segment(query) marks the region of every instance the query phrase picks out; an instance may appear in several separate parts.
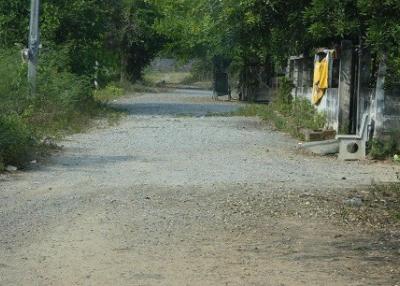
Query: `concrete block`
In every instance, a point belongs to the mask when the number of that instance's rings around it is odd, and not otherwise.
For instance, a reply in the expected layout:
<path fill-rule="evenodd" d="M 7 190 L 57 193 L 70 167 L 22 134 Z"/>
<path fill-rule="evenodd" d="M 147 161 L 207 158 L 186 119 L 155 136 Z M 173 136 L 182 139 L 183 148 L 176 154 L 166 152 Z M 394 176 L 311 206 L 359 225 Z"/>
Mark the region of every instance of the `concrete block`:
<path fill-rule="evenodd" d="M 342 136 L 339 142 L 339 154 L 338 158 L 341 160 L 347 161 L 358 160 L 362 160 L 366 158 L 366 147 L 367 143 L 366 140 L 361 139 L 358 139 L 354 136 L 349 136 L 349 138 L 343 138 Z"/>
<path fill-rule="evenodd" d="M 353 135 L 339 135 L 335 138 L 339 141 L 339 159 L 344 160 L 361 160 L 365 159 L 367 154 L 366 150 L 366 146 L 368 139 L 368 130 L 369 116 L 364 113 L 363 118 L 361 125 L 359 134 Z"/>
<path fill-rule="evenodd" d="M 337 154 L 339 151 L 339 141 L 335 139 L 333 140 L 326 140 L 322 141 L 305 143 L 300 145 L 299 144 L 299 149 L 309 153 L 322 156 L 329 155 Z"/>

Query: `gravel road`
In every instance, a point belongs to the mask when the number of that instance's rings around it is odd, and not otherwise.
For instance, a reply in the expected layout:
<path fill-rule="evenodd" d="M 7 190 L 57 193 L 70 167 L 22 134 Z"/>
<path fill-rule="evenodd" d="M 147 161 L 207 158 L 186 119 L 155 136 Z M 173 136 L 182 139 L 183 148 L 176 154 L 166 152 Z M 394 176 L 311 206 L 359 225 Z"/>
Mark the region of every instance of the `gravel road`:
<path fill-rule="evenodd" d="M 376 181 L 392 181 L 396 179 L 396 168 L 383 163 L 341 162 L 333 158 L 321 158 L 299 154 L 295 147 L 297 142 L 284 134 L 272 131 L 257 118 L 208 116 L 237 110 L 239 103 L 213 102 L 209 92 L 183 90 L 127 97 L 114 103 L 116 107 L 125 109 L 128 114 L 117 126 L 97 127 L 84 134 L 73 135 L 62 142 L 63 150 L 31 171 L 0 176 L 0 285 L 269 285 L 273 286 L 294 285 L 394 285 L 400 282 L 400 244 L 385 245 L 382 238 L 354 229 L 343 229 L 323 218 L 313 215 L 315 206 L 295 200 L 303 195 L 341 192 Z"/>

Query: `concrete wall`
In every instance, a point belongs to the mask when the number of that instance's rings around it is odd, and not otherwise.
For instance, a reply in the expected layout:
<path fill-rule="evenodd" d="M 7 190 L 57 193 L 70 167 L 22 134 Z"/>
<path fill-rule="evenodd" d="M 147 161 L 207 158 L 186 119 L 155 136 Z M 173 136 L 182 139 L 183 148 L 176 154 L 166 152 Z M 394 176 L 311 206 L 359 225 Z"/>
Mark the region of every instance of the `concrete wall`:
<path fill-rule="evenodd" d="M 339 83 L 339 93 L 338 122 L 338 129 L 341 134 L 350 134 L 352 127 L 351 105 L 352 103 L 351 98 L 353 93 L 354 83 L 353 66 L 354 62 L 353 53 L 353 46 L 351 41 L 342 41 L 341 50 L 340 60 Z"/>
<path fill-rule="evenodd" d="M 377 75 L 376 86 L 374 89 L 368 87 L 368 80 L 371 73 L 370 68 L 370 55 L 364 52 L 364 56 L 360 59 L 360 75 L 359 92 L 358 111 L 359 117 L 366 113 L 370 115 L 371 119 L 374 124 L 374 137 L 378 139 L 383 139 L 394 131 L 397 132 L 400 130 L 400 84 L 390 89 L 385 88 L 385 82 L 388 70 L 387 72 L 386 56 L 380 62 Z"/>
<path fill-rule="evenodd" d="M 371 97 L 375 90 L 369 87 L 372 72 L 371 63 L 372 59 L 369 50 L 364 48 L 364 49 L 359 50 L 358 65 L 359 65 L 358 74 L 359 81 L 357 87 L 358 96 L 357 117 L 358 122 L 357 129 L 359 130 L 361 126 L 360 125 L 362 121 L 363 115 L 370 112 L 371 102 Z"/>
<path fill-rule="evenodd" d="M 384 101 L 385 107 L 384 112 L 385 116 L 387 116 L 400 115 L 400 86 L 397 86 L 393 88 L 385 91 L 385 97 Z"/>
<path fill-rule="evenodd" d="M 387 71 L 385 58 L 380 64 L 375 88 L 370 88 L 371 68 L 371 54 L 366 50 L 355 49 L 349 42 L 343 41 L 341 49 L 340 59 L 335 60 L 334 69 L 334 73 L 335 77 L 332 82 L 332 87 L 328 89 L 320 104 L 317 108 L 320 112 L 324 112 L 327 116 L 327 127 L 335 130 L 340 134 L 347 134 L 359 131 L 364 114 L 369 114 L 374 123 L 375 130 L 374 135 L 377 138 L 385 137 L 389 133 L 393 131 L 400 131 L 400 84 L 389 90 L 385 89 L 385 79 Z M 292 93 L 293 97 L 300 97 L 305 98 L 311 101 L 312 95 L 312 91 L 313 59 L 301 57 L 291 57 L 289 61 L 286 75 L 293 82 L 294 86 Z M 276 87 L 260 89 L 257 95 L 257 100 L 271 100 L 276 91 Z"/>
<path fill-rule="evenodd" d="M 293 82 L 295 87 L 292 92 L 293 97 L 299 97 L 308 99 L 311 102 L 313 90 L 312 83 L 313 78 L 314 62 L 312 58 L 292 57 L 289 64 L 288 76 Z M 318 111 L 326 113 L 327 119 L 327 128 L 331 128 L 338 131 L 339 127 L 338 117 L 339 113 L 339 92 L 338 88 L 329 88 L 326 92 L 319 106 L 317 107 Z"/>
<path fill-rule="evenodd" d="M 328 89 L 320 105 L 318 108 L 318 110 L 325 112 L 327 116 L 327 127 L 336 130 L 338 133 L 339 127 L 338 115 L 339 111 L 339 92 L 338 88 L 331 88 L 329 89 Z"/>
<path fill-rule="evenodd" d="M 384 101 L 384 111 L 383 122 L 382 126 L 384 130 L 383 133 L 388 133 L 394 131 L 400 131 L 400 85 L 390 90 L 385 90 Z"/>

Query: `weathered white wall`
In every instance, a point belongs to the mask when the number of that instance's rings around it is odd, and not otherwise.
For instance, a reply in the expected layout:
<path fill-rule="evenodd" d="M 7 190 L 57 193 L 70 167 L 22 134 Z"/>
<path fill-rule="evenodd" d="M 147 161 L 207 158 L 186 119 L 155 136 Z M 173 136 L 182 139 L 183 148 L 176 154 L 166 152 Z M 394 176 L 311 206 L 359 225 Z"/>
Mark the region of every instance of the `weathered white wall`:
<path fill-rule="evenodd" d="M 384 102 L 384 111 L 383 122 L 382 126 L 384 131 L 382 133 L 399 132 L 400 130 L 400 87 L 396 87 L 392 89 L 385 91 Z"/>

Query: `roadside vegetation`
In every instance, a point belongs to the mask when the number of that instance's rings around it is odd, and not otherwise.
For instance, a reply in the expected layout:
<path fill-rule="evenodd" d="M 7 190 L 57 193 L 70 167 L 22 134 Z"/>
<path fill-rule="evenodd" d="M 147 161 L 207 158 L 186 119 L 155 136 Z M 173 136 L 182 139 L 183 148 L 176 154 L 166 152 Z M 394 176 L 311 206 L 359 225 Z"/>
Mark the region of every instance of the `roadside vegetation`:
<path fill-rule="evenodd" d="M 301 129 L 319 130 L 325 128 L 326 116 L 324 113 L 318 112 L 312 104 L 306 99 L 302 98 L 292 99 L 290 91 L 291 88 L 289 80 L 283 79 L 279 89 L 272 102 L 268 104 L 249 103 L 232 114 L 238 116 L 257 116 L 266 121 L 278 130 L 286 132 L 292 136 L 304 141 L 304 134 Z M 372 159 L 379 160 L 393 160 L 396 164 L 400 163 L 400 136 L 399 131 L 395 130 L 388 133 L 385 139 L 372 139 L 367 145 L 368 156 Z"/>
<path fill-rule="evenodd" d="M 386 135 L 386 138 L 378 140 L 379 139 L 372 139 L 368 144 L 368 151 L 369 155 L 372 159 L 383 160 L 390 158 L 394 160 L 395 163 L 400 163 L 400 157 L 399 159 L 400 151 L 400 144 L 399 146 L 400 138 L 400 134 L 398 130 L 393 130 Z"/>
<path fill-rule="evenodd" d="M 83 130 L 89 126 L 94 118 L 105 117 L 114 122 L 120 114 L 104 104 L 123 95 L 124 89 L 131 91 L 144 89 L 139 85 L 134 85 L 142 76 L 144 68 L 159 51 L 163 43 L 162 37 L 157 35 L 153 27 L 154 22 L 159 15 L 154 5 L 145 0 L 87 1 L 74 0 L 46 1 L 41 6 L 41 38 L 42 46 L 40 53 L 36 94 L 30 94 L 27 79 L 27 66 L 21 56 L 21 49 L 25 47 L 28 36 L 29 14 L 29 1 L 12 0 L 0 2 L 0 171 L 9 166 L 24 167 L 31 160 L 35 159 L 47 148 L 50 138 L 60 138 L 66 134 Z"/>
<path fill-rule="evenodd" d="M 279 0 L 266 1 L 256 0 L 225 0 L 221 1 L 207 0 L 192 1 L 154 0 L 164 17 L 156 22 L 156 30 L 167 38 L 165 49 L 184 59 L 196 57 L 210 66 L 219 61 L 224 72 L 229 71 L 231 78 L 237 79 L 232 88 L 247 92 L 247 96 L 250 100 L 263 79 L 267 84 L 272 77 L 282 76 L 287 65 L 287 60 L 290 56 L 299 55 L 309 56 L 315 54 L 317 48 L 334 48 L 340 47 L 342 40 L 349 40 L 356 46 L 361 46 L 371 53 L 375 69 L 384 57 L 388 65 L 389 75 L 386 79 L 386 88 L 390 88 L 400 81 L 400 25 L 397 16 L 400 12 L 400 1 L 392 1 L 381 2 L 366 0 L 309 0 L 301 1 L 291 0 L 287 1 Z M 298 127 L 314 128 L 320 126 L 320 119 L 324 116 L 315 113 L 307 103 L 294 100 L 294 107 L 289 110 L 294 113 L 308 110 L 309 114 L 305 115 L 288 113 L 285 106 L 281 106 L 279 99 L 269 107 L 248 106 L 243 113 L 257 113 L 262 117 L 270 119 L 278 129 L 286 130 L 298 138 Z M 395 149 L 390 142 L 371 142 L 370 149 L 372 158 L 380 158 L 394 155 Z"/>
<path fill-rule="evenodd" d="M 339 45 L 344 38 L 369 49 L 376 63 L 384 56 L 388 57 L 390 76 L 386 84 L 394 83 L 400 75 L 400 45 L 398 16 L 400 9 L 398 1 L 375 2 L 366 0 L 349 1 L 339 0 L 330 1 L 326 0 L 289 1 L 231 0 L 218 1 L 212 0 L 124 0 L 102 1 L 76 0 L 43 1 L 41 11 L 41 38 L 40 65 L 37 94 L 33 97 L 28 97 L 28 88 L 25 80 L 26 68 L 18 52 L 27 45 L 29 19 L 29 1 L 12 0 L 0 2 L 0 66 L 1 134 L 0 153 L 2 164 L 21 163 L 12 158 L 9 145 L 14 146 L 13 135 L 31 138 L 17 142 L 36 142 L 48 134 L 70 132 L 78 129 L 101 109 L 98 102 L 107 102 L 120 95 L 120 88 L 131 91 L 149 91 L 146 82 L 160 81 L 152 75 L 143 81 L 143 70 L 157 54 L 179 58 L 182 62 L 196 60 L 195 73 L 190 76 L 173 75 L 173 81 L 181 81 L 187 84 L 200 83 L 199 86 L 208 87 L 214 65 L 222 62 L 223 69 L 229 66 L 230 76 L 238 82 L 232 88 L 252 90 L 261 70 L 266 77 L 282 73 L 290 55 L 313 53 L 315 48 Z M 306 102 L 291 99 L 292 107 L 279 95 L 267 112 L 260 108 L 252 106 L 260 116 L 271 119 L 277 128 L 288 131 L 295 136 L 299 136 L 299 128 L 320 128 L 323 115 L 315 113 Z M 29 153 L 25 147 L 22 153 Z M 95 85 L 99 90 L 93 92 Z"/>
<path fill-rule="evenodd" d="M 304 139 L 301 129 L 307 129 L 316 130 L 321 129 L 324 127 L 326 120 L 325 114 L 318 112 L 312 104 L 307 99 L 299 98 L 293 99 L 291 93 L 292 85 L 286 78 L 281 79 L 280 87 L 272 102 L 268 105 L 251 103 L 243 107 L 233 115 L 246 116 L 258 116 L 267 121 L 276 129 L 290 133 L 293 136 L 300 139 Z"/>
<path fill-rule="evenodd" d="M 38 155 L 44 151 L 44 138 L 60 138 L 66 134 L 80 131 L 89 126 L 92 119 L 107 116 L 110 120 L 119 117 L 118 113 L 95 99 L 90 79 L 85 76 L 79 76 L 53 65 L 50 57 L 41 65 L 37 84 L 37 90 L 35 94 L 29 94 L 29 90 L 26 75 L 26 65 L 21 61 L 18 50 L 7 50 L 0 53 L 0 99 L 2 103 L 0 107 L 0 171 L 8 165 L 22 167 L 30 160 L 36 159 Z M 106 88 L 100 92 L 105 95 L 110 96 L 115 92 Z"/>
<path fill-rule="evenodd" d="M 167 39 L 164 50 L 183 59 L 197 58 L 210 66 L 216 58 L 225 59 L 230 66 L 230 72 L 239 76 L 239 87 L 251 87 L 259 71 L 263 70 L 266 75 L 279 74 L 286 65 L 289 56 L 303 54 L 312 54 L 315 48 L 324 47 L 333 47 L 340 44 L 343 39 L 350 40 L 356 45 L 360 44 L 369 49 L 373 55 L 374 59 L 379 60 L 383 55 L 387 55 L 392 77 L 396 79 L 400 74 L 400 40 L 398 16 L 400 9 L 399 1 L 387 1 L 379 2 L 367 0 L 307 0 L 303 1 L 291 0 L 274 0 L 270 1 L 252 0 L 201 0 L 197 1 L 187 0 L 178 1 L 170 0 L 152 0 L 162 15 L 155 24 L 156 30 Z"/>

